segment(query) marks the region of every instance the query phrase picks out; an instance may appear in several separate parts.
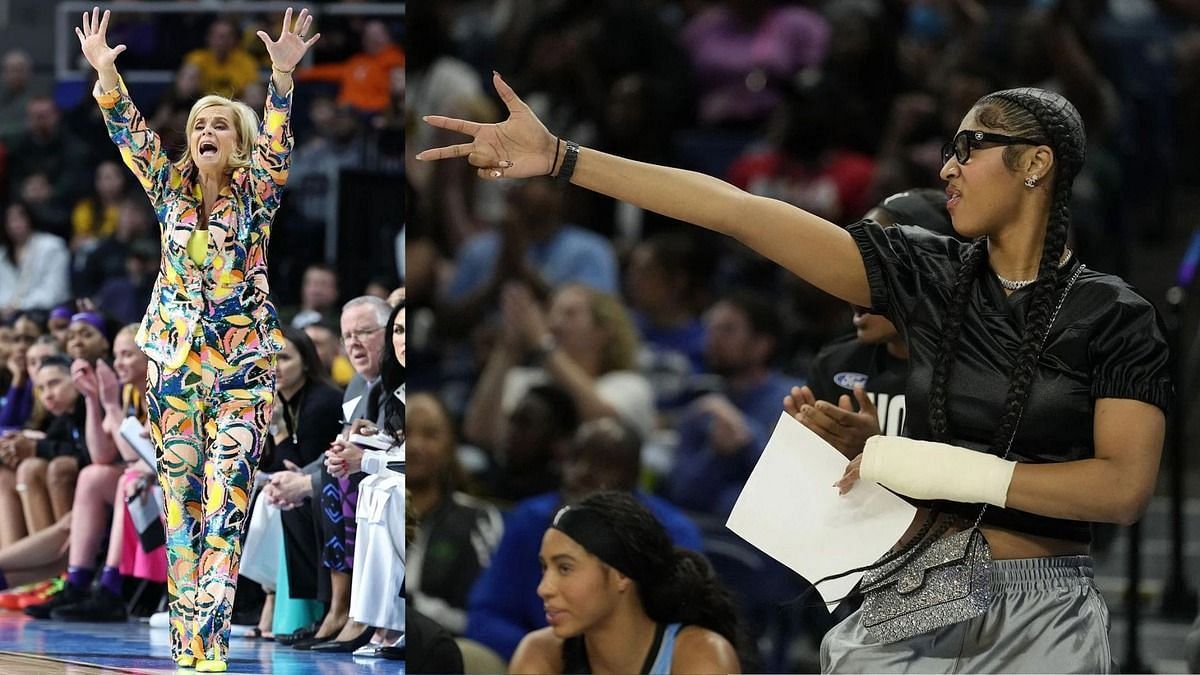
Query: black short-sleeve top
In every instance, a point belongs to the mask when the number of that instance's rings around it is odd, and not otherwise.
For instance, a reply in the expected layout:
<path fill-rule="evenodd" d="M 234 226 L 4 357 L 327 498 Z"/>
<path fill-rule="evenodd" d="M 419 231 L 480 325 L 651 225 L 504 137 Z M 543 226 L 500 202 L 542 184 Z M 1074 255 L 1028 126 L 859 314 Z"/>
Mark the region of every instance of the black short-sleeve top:
<path fill-rule="evenodd" d="M 1094 401 L 1099 398 L 1136 399 L 1166 410 L 1172 397 L 1168 347 L 1161 321 L 1151 304 L 1122 279 L 1085 268 L 1067 296 L 1049 332 L 1009 458 L 1024 463 L 1042 463 L 1072 461 L 1094 457 L 1093 426 Z M 910 369 L 907 384 L 908 436 L 930 441 L 929 394 L 944 315 L 953 291 L 956 275 L 970 244 L 910 226 L 883 226 L 866 219 L 848 227 L 863 257 L 870 285 L 872 310 L 888 317 L 898 328 L 910 348 Z M 1021 339 L 1033 289 L 1028 287 L 1007 295 L 986 264 L 973 284 L 947 392 L 947 409 L 952 444 L 1002 455 L 1005 448 L 991 448 L 1007 394 L 1011 370 Z M 1017 510 L 992 507 L 985 512 L 984 523 L 1035 535 L 1086 542 L 1091 539 L 1089 523 L 1045 517 Z M 974 518 L 979 506 L 939 502 L 938 508 Z M 1072 257 L 1065 272 L 1072 274 L 1080 263 Z"/>

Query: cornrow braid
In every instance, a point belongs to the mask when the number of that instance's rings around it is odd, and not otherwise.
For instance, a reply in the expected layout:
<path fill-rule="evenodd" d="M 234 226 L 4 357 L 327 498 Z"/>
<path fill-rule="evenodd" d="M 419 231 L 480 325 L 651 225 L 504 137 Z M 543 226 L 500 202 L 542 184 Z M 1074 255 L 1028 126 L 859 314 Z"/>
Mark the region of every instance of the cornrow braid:
<path fill-rule="evenodd" d="M 930 427 L 935 440 L 946 442 L 951 439 L 947 409 L 947 382 L 954 362 L 964 316 L 974 279 L 987 258 L 986 241 L 981 238 L 972 243 L 956 275 L 955 292 L 950 301 L 942 327 L 942 334 L 938 349 L 930 387 L 929 416 Z"/>
<path fill-rule="evenodd" d="M 1001 420 L 992 443 L 992 452 L 999 454 L 1006 451 L 1005 445 L 1013 434 L 1029 395 L 1037 366 L 1039 349 L 1048 330 L 1061 279 L 1059 264 L 1065 246 L 1070 223 L 1069 202 L 1073 180 L 1083 162 L 1085 151 L 1082 122 L 1073 106 L 1061 96 L 1037 89 L 1019 89 L 999 92 L 983 98 L 979 105 L 986 106 L 992 102 L 1007 103 L 1032 116 L 1048 140 L 1057 161 L 1050 212 L 1038 275 L 1026 320 L 1026 327 L 1009 379 L 1009 385 Z"/>

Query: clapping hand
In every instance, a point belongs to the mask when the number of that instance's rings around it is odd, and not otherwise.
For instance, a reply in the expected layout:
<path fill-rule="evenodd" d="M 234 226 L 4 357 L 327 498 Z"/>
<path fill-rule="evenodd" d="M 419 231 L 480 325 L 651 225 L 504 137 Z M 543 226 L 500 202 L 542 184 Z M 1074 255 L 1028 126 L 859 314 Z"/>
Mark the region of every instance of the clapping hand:
<path fill-rule="evenodd" d="M 115 410 L 119 413 L 120 407 L 120 383 L 115 372 L 109 364 L 101 359 L 96 362 L 95 370 L 98 387 L 98 394 L 101 402 L 106 411 Z"/>
<path fill-rule="evenodd" d="M 849 459 L 854 459 L 862 452 L 866 439 L 880 433 L 880 428 L 877 410 L 862 386 L 857 384 L 853 391 L 859 408 L 856 413 L 848 395 L 842 395 L 837 406 L 824 401 L 817 401 L 808 386 L 793 387 L 790 395 L 784 398 L 784 407 L 786 412 L 822 438 Z"/>
<path fill-rule="evenodd" d="M 99 384 L 95 373 L 90 363 L 86 359 L 78 358 L 72 362 L 71 369 L 71 375 L 73 383 L 78 392 L 82 394 L 89 399 L 98 400 L 99 396 Z"/>
<path fill-rule="evenodd" d="M 305 40 L 304 37 L 312 25 L 312 17 L 304 7 L 293 24 L 292 18 L 293 10 L 289 7 L 285 13 L 279 39 L 273 41 L 265 31 L 258 31 L 257 35 L 262 40 L 269 55 L 274 69 L 286 73 L 292 71 L 301 60 L 309 48 L 319 40 L 320 32 Z"/>

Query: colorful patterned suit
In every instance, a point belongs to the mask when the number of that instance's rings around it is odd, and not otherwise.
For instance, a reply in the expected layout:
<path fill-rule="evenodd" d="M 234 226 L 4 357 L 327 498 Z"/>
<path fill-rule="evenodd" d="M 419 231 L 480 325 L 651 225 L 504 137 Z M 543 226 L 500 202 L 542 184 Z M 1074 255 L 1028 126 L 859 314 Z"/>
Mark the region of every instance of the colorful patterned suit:
<path fill-rule="evenodd" d="M 211 206 L 207 252 L 199 266 L 187 254 L 187 245 L 199 217 L 202 200 L 196 167 L 173 165 L 121 83 L 111 91 L 94 93 L 120 155 L 146 191 L 160 223 L 162 254 L 158 278 L 136 341 L 149 358 L 147 397 L 153 439 L 158 450 L 158 473 L 167 501 L 167 545 L 171 646 L 173 658 L 190 652 L 197 659 L 224 660 L 228 647 L 231 610 L 251 487 L 271 414 L 275 388 L 275 355 L 284 345 L 275 310 L 268 298 L 266 255 L 272 218 L 278 207 L 287 175 L 292 142 L 289 120 L 291 93 L 281 96 L 270 82 L 264 117 L 255 142 L 250 166 L 234 169 L 229 184 Z"/>

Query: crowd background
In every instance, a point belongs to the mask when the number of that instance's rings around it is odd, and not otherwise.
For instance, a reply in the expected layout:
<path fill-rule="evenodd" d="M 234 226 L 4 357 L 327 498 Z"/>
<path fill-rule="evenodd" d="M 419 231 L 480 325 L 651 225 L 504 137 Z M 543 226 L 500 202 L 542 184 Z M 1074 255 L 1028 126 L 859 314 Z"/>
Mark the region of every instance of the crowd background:
<path fill-rule="evenodd" d="M 814 667 L 813 650 L 830 618 L 798 602 L 781 608 L 775 600 L 799 596 L 805 584 L 726 533 L 722 523 L 779 415 L 789 387 L 805 383 L 821 347 L 853 333 L 852 311 L 731 241 L 553 181 L 484 182 L 466 162 L 409 163 L 407 173 L 411 388 L 435 398 L 440 439 L 431 460 L 412 447 L 408 480 L 421 527 L 409 559 L 409 604 L 507 659 L 522 634 L 545 624 L 536 594 L 536 544 L 558 505 L 598 487 L 634 490 L 667 525 L 677 543 L 702 549 L 738 598 L 765 669 L 784 672 Z M 1200 3 L 1183 0 L 607 0 L 596 2 L 449 0 L 408 5 L 406 132 L 411 154 L 465 139 L 420 123 L 426 113 L 497 122 L 505 113 L 490 85 L 492 70 L 499 71 L 554 133 L 602 151 L 701 171 L 849 225 L 890 195 L 916 188 L 942 189 L 940 151 L 973 101 L 1005 87 L 1038 86 L 1059 91 L 1079 108 L 1088 130 L 1088 156 L 1072 196 L 1072 247 L 1089 267 L 1130 279 L 1179 330 L 1180 404 L 1175 410 L 1190 463 L 1195 466 L 1189 373 L 1197 303 L 1190 300 L 1200 241 L 1192 238 L 1200 178 L 1193 157 L 1200 148 Z M 606 451 L 592 423 L 617 419 L 626 436 L 611 430 Z M 1095 533 L 1100 557 L 1115 537 L 1112 530 Z M 1182 288 L 1182 304 L 1167 305 L 1167 290 Z M 606 475 L 594 475 L 603 455 L 613 466 Z M 496 508 L 503 514 L 503 535 L 495 536 Z M 1162 476 L 1174 470 L 1168 447 Z"/>

